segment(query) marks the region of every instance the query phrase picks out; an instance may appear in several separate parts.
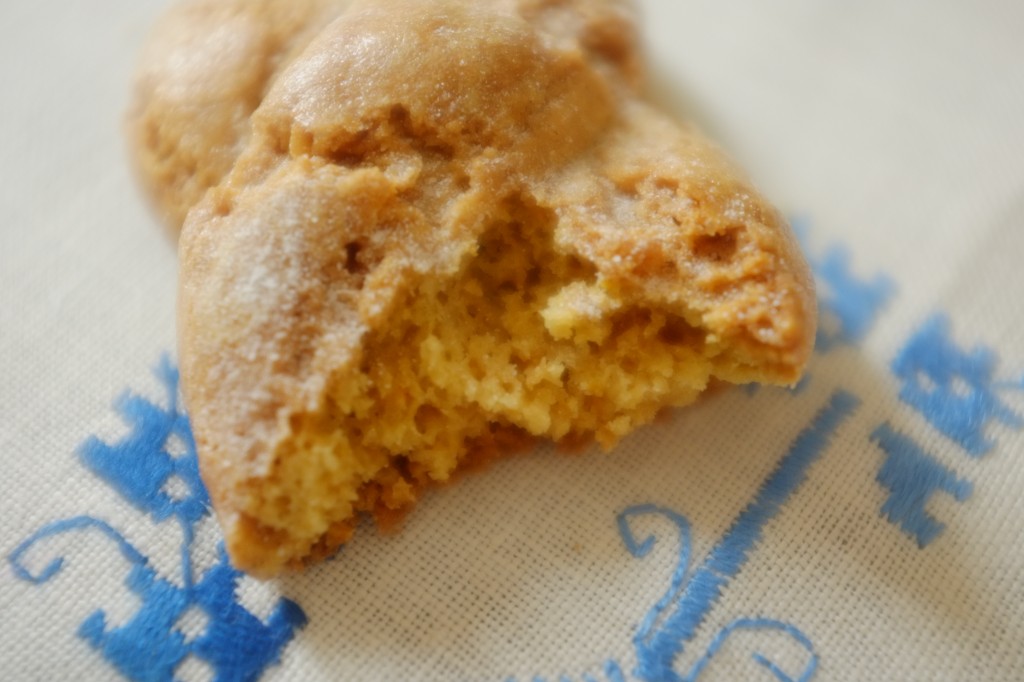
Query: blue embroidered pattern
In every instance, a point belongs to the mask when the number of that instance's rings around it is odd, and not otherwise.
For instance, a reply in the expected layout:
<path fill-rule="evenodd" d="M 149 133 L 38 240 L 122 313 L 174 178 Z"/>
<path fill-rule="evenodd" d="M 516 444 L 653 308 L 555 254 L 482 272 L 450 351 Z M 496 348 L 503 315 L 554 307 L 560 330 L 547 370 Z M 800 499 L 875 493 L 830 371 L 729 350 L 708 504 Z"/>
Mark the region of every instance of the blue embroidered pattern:
<path fill-rule="evenodd" d="M 806 478 L 807 470 L 823 453 L 834 433 L 859 405 L 859 399 L 844 391 L 837 391 L 807 429 L 803 431 L 763 485 L 755 498 L 741 513 L 688 582 L 683 582 L 690 554 L 689 527 L 683 518 L 671 512 L 666 515 L 678 526 L 681 540 L 680 557 L 668 591 L 644 619 L 634 639 L 638 660 L 637 676 L 646 680 L 693 680 L 701 669 L 695 669 L 685 678 L 673 671 L 673 662 L 692 638 L 730 580 L 736 576 L 762 535 L 765 524 L 778 513 L 784 503 Z M 654 540 L 650 537 L 639 543 L 624 533 L 624 541 L 635 556 L 644 556 Z M 655 508 L 639 507 L 628 510 L 620 520 L 620 530 L 629 531 L 628 517 L 640 513 L 661 512 Z M 812 675 L 815 660 L 812 654 L 805 677 Z"/>
<path fill-rule="evenodd" d="M 942 314 L 931 317 L 921 326 L 898 353 L 891 366 L 894 375 L 902 381 L 899 398 L 922 415 L 932 426 L 959 445 L 967 456 L 979 458 L 992 450 L 997 443 L 985 435 L 985 427 L 995 420 L 1017 430 L 1024 428 L 1024 419 L 1000 399 L 998 392 L 1007 390 L 1024 391 L 1024 377 L 1011 381 L 997 381 L 995 375 L 998 358 L 994 350 L 981 345 L 966 352 L 952 341 L 950 320 Z M 880 512 L 890 521 L 915 538 L 919 547 L 923 549 L 941 535 L 946 526 L 927 513 L 925 506 L 936 490 L 946 492 L 959 502 L 967 501 L 973 490 L 972 482 L 961 479 L 909 437 L 898 433 L 886 422 L 873 431 L 872 438 L 885 453 L 885 460 L 875 479 L 890 492 Z"/>
<path fill-rule="evenodd" d="M 617 528 L 626 548 L 635 558 L 645 558 L 655 546 L 655 536 L 637 537 L 632 528 L 633 520 L 645 516 L 662 516 L 674 525 L 678 535 L 679 555 L 667 591 L 640 622 L 633 640 L 638 662 L 634 675 L 648 682 L 695 682 L 731 635 L 738 631 L 775 631 L 786 635 L 807 653 L 806 661 L 800 673 L 791 675 L 759 652 L 752 655 L 754 662 L 782 682 L 806 682 L 812 678 L 818 666 L 818 657 L 809 638 L 796 627 L 778 620 L 741 618 L 725 626 L 713 639 L 707 650 L 684 675 L 673 668 L 686 643 L 690 642 L 728 584 L 739 572 L 762 535 L 766 524 L 779 513 L 783 505 L 805 480 L 810 466 L 822 456 L 837 430 L 859 406 L 861 400 L 848 392 L 840 390 L 833 393 L 826 405 L 799 436 L 762 485 L 756 497 L 739 515 L 699 568 L 687 580 L 692 549 L 690 525 L 687 519 L 673 510 L 651 504 L 632 505 L 617 516 Z M 608 660 L 603 671 L 606 682 L 625 682 L 626 677 L 617 661 Z M 599 682 L 593 675 L 583 674 L 582 682 Z M 562 675 L 558 682 L 572 682 L 569 677 Z M 534 677 L 532 682 L 544 682 L 544 678 Z"/>
<path fill-rule="evenodd" d="M 715 637 L 709 646 L 707 652 L 697 661 L 686 680 L 696 680 L 731 635 L 736 631 L 747 630 L 761 631 L 774 630 L 784 633 L 805 649 L 809 656 L 808 662 L 799 677 L 795 678 L 789 675 L 773 662 L 758 651 L 751 655 L 754 662 L 767 670 L 781 682 L 807 682 L 814 677 L 818 664 L 818 657 L 809 638 L 796 628 L 784 622 L 768 619 L 752 619 L 740 618 L 724 627 Z"/>
<path fill-rule="evenodd" d="M 940 535 L 945 526 L 927 513 L 926 504 L 934 492 L 941 490 L 951 495 L 959 502 L 965 501 L 971 494 L 973 487 L 970 482 L 962 480 L 935 460 L 912 440 L 894 431 L 889 424 L 885 422 L 872 433 L 871 439 L 879 444 L 886 454 L 885 462 L 877 474 L 877 481 L 891 492 L 882 507 L 881 512 L 890 522 L 898 524 L 904 531 L 915 537 L 920 547 L 924 548 Z"/>
<path fill-rule="evenodd" d="M 116 445 L 108 445 L 94 438 L 87 441 L 79 452 L 84 465 L 156 522 L 175 517 L 181 526 L 184 538 L 181 549 L 182 585 L 176 585 L 158 576 L 145 556 L 105 521 L 85 515 L 48 524 L 21 543 L 8 557 L 18 578 L 37 584 L 45 583 L 64 567 L 64 559 L 58 556 L 35 575 L 24 564 L 24 556 L 40 539 L 93 528 L 112 540 L 131 565 L 125 584 L 140 597 L 143 606 L 123 626 L 108 630 L 105 613 L 98 609 L 82 623 L 77 633 L 123 675 L 132 680 L 172 680 L 176 669 L 190 656 L 205 662 L 212 669 L 218 682 L 255 680 L 280 657 L 281 652 L 307 620 L 301 608 L 289 599 L 281 599 L 265 623 L 239 604 L 236 593 L 241 574 L 231 567 L 221 546 L 218 562 L 197 581 L 191 560 L 196 525 L 209 511 L 209 500 L 198 474 L 195 446 L 186 415 L 178 408 L 178 373 L 165 356 L 156 371 L 168 394 L 166 409 L 134 395 L 120 398 L 116 406 L 131 428 L 130 434 Z M 208 624 L 202 634 L 189 641 L 176 625 L 190 609 L 200 609 Z M 181 481 L 176 489 L 169 486 L 174 479 Z"/>
<path fill-rule="evenodd" d="M 916 409 L 938 430 L 962 446 L 970 456 L 979 457 L 989 452 L 996 444 L 984 435 L 984 428 L 989 421 L 996 420 L 1017 429 L 1024 427 L 1024 418 L 1010 409 L 998 396 L 996 390 L 1009 385 L 996 383 L 994 375 L 998 357 L 992 349 L 982 346 L 965 351 L 956 346 L 951 339 L 949 319 L 943 315 L 936 315 L 927 321 L 913 336 L 892 363 L 892 371 L 903 383 L 899 395 L 902 400 Z"/>

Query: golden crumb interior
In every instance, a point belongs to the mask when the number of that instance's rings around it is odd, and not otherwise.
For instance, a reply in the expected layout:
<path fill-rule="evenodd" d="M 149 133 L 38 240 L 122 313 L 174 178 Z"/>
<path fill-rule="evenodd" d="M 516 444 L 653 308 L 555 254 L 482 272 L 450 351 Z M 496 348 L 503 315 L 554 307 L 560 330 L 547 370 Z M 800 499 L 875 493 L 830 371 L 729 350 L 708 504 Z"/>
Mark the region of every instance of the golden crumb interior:
<path fill-rule="evenodd" d="M 691 403 L 707 384 L 712 362 L 700 332 L 675 313 L 623 305 L 597 276 L 594 267 L 574 256 L 557 252 L 552 242 L 555 216 L 549 211 L 519 201 L 508 207 L 507 218 L 491 226 L 481 238 L 479 250 L 454 279 L 425 278 L 396 304 L 389 324 L 369 333 L 361 361 L 330 381 L 323 411 L 292 417 L 292 437 L 281 443 L 272 475 L 259 484 L 261 520 L 287 532 L 288 556 L 319 556 L 347 537 L 356 511 L 399 511 L 413 502 L 419 488 L 448 479 L 475 447 L 491 441 L 497 432 L 517 432 L 572 443 L 596 438 L 606 448 L 638 425 L 651 421 L 662 407 Z M 358 244 L 350 245 L 348 268 L 362 270 Z"/>

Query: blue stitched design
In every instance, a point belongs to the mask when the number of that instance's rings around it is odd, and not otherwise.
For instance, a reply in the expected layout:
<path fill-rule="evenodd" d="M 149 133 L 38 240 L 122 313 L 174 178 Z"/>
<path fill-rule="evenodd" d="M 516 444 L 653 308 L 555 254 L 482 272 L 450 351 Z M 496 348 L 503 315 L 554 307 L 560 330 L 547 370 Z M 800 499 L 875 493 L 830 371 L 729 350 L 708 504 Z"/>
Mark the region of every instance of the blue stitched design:
<path fill-rule="evenodd" d="M 116 543 L 123 556 L 133 564 L 146 563 L 145 557 L 126 541 L 120 533 L 103 521 L 87 516 L 80 516 L 51 523 L 37 531 L 14 549 L 8 557 L 15 575 L 20 579 L 36 584 L 41 584 L 47 581 L 64 567 L 64 557 L 54 559 L 36 575 L 31 572 L 22 564 L 22 557 L 31 547 L 44 538 L 74 530 L 95 528 Z"/>
<path fill-rule="evenodd" d="M 812 678 L 818 666 L 818 657 L 809 638 L 796 627 L 778 620 L 741 618 L 724 627 L 713 639 L 707 650 L 684 676 L 676 672 L 673 665 L 731 579 L 739 573 L 750 552 L 759 541 L 766 525 L 803 482 L 811 465 L 822 456 L 837 430 L 853 413 L 860 404 L 860 399 L 845 390 L 837 390 L 794 441 L 789 450 L 761 486 L 754 500 L 745 507 L 699 568 L 687 579 L 692 548 L 690 525 L 685 517 L 670 509 L 651 504 L 632 505 L 617 516 L 616 523 L 625 548 L 636 558 L 645 558 L 655 546 L 656 538 L 651 535 L 640 538 L 634 531 L 634 521 L 640 517 L 659 516 L 671 522 L 678 534 L 679 554 L 668 590 L 649 611 L 638 626 L 633 640 L 639 662 L 633 675 L 648 682 L 695 682 L 732 634 L 740 630 L 777 631 L 787 635 L 807 652 L 807 661 L 798 675 L 791 675 L 758 651 L 752 654 L 752 660 L 782 682 L 806 682 Z M 625 682 L 626 677 L 616 660 L 607 660 L 603 670 L 607 682 Z M 582 682 L 599 682 L 595 676 L 585 673 Z M 564 674 L 559 681 L 570 681 Z"/>
<path fill-rule="evenodd" d="M 626 682 L 626 677 L 617 661 L 610 659 L 604 663 L 602 670 L 604 682 Z M 581 677 L 582 682 L 600 682 L 601 678 L 585 672 Z M 572 678 L 567 675 L 560 675 L 557 682 L 573 682 Z M 538 675 L 531 678 L 531 682 L 548 682 L 546 678 Z M 516 682 L 516 677 L 509 677 L 504 682 Z"/>
<path fill-rule="evenodd" d="M 628 508 L 617 517 L 617 524 L 621 538 L 632 556 L 639 558 L 645 557 L 653 547 L 656 538 L 649 536 L 638 543 L 634 537 L 629 523 L 632 518 L 644 515 L 661 515 L 672 521 L 679 531 L 679 559 L 671 577 L 669 589 L 647 614 L 639 626 L 633 642 L 638 647 L 649 639 L 656 621 L 662 620 L 666 610 L 678 594 L 683 585 L 689 563 L 691 551 L 690 527 L 687 519 L 674 511 L 646 503 Z"/>
<path fill-rule="evenodd" d="M 996 443 L 984 435 L 984 428 L 989 421 L 996 420 L 1017 429 L 1024 427 L 1024 420 L 999 399 L 995 391 L 1007 388 L 1019 388 L 1017 382 L 1001 383 L 994 381 L 997 353 L 988 347 L 978 346 L 967 352 L 955 345 L 951 338 L 949 319 L 944 315 L 936 315 L 928 320 L 911 338 L 892 363 L 892 372 L 903 381 L 899 395 L 900 399 L 915 408 L 938 430 L 961 445 L 971 456 L 979 457 L 992 449 Z"/>
<path fill-rule="evenodd" d="M 168 407 L 162 408 L 138 396 L 126 393 L 116 401 L 115 407 L 132 428 L 132 436 L 112 446 L 92 436 L 81 446 L 79 454 L 83 464 L 139 509 L 150 514 L 157 523 L 171 516 L 193 525 L 208 513 L 209 498 L 200 478 L 195 453 L 195 445 L 187 417 L 179 408 L 177 390 L 179 374 L 165 355 L 155 371 L 167 391 Z M 180 499 L 174 499 L 162 489 L 174 475 L 185 483 L 188 493 Z M 177 437 L 186 451 L 173 456 L 166 448 L 172 437 Z"/>
<path fill-rule="evenodd" d="M 187 418 L 178 405 L 178 372 L 165 356 L 155 371 L 167 392 L 167 407 L 161 407 L 137 396 L 125 395 L 115 405 L 131 428 L 129 435 L 113 446 L 91 437 L 80 449 L 81 462 L 128 501 L 157 522 L 174 517 L 182 527 L 184 538 L 181 549 L 182 586 L 159 577 L 146 558 L 109 524 L 93 517 L 81 516 L 48 524 L 21 543 L 8 557 L 17 577 L 41 585 L 64 568 L 64 557 L 53 559 L 36 575 L 23 565 L 24 555 L 43 538 L 94 528 L 113 541 L 132 567 L 124 583 L 141 598 L 142 607 L 124 626 L 108 630 L 105 613 L 99 609 L 83 621 L 77 633 L 122 674 L 132 680 L 173 680 L 175 670 L 189 655 L 205 662 L 214 671 L 217 682 L 256 680 L 271 665 L 277 662 L 283 649 L 307 620 L 301 608 L 289 599 L 280 599 L 266 622 L 255 617 L 238 602 L 236 591 L 241 574 L 231 567 L 221 545 L 218 562 L 196 582 L 191 555 L 196 523 L 209 513 L 209 499 L 199 477 L 194 441 Z M 200 609 L 207 623 L 204 633 L 189 641 L 177 628 L 178 620 L 191 609 Z M 177 496 L 169 493 L 166 486 L 176 477 L 185 491 Z M 183 452 L 172 452 L 171 443 L 175 440 Z"/>
<path fill-rule="evenodd" d="M 689 555 L 688 526 L 673 514 L 670 518 L 680 528 L 681 542 L 680 556 L 669 591 L 642 623 L 634 640 L 638 659 L 637 676 L 645 680 L 682 681 L 693 679 L 699 670 L 684 678 L 674 671 L 673 662 L 682 653 L 684 644 L 690 641 L 730 580 L 739 572 L 749 553 L 760 539 L 767 522 L 772 519 L 804 480 L 809 468 L 824 452 L 836 430 L 853 412 L 860 403 L 859 399 L 845 390 L 833 393 L 828 403 L 799 436 L 760 489 L 756 497 L 740 514 L 700 567 L 683 586 L 679 574 L 685 575 Z M 623 540 L 634 556 L 641 556 L 649 550 L 650 538 L 638 544 L 631 534 L 623 534 Z M 653 512 L 645 506 L 626 511 L 632 514 Z M 620 522 L 620 532 L 629 526 Z M 662 621 L 655 627 L 650 627 L 654 620 Z"/>
<path fill-rule="evenodd" d="M 614 660 L 610 660 L 605 663 L 604 670 L 605 675 L 609 682 L 625 682 L 625 677 L 618 663 Z"/>
<path fill-rule="evenodd" d="M 724 627 L 715 637 L 709 646 L 707 652 L 696 662 L 686 680 L 696 680 L 708 664 L 725 643 L 729 636 L 738 630 L 776 630 L 788 635 L 808 652 L 808 661 L 798 678 L 789 675 L 761 653 L 757 652 L 752 654 L 752 659 L 773 674 L 781 682 L 808 682 L 817 670 L 818 657 L 809 638 L 797 628 L 784 622 L 770 619 L 752 619 L 740 618 Z"/>
<path fill-rule="evenodd" d="M 897 524 L 907 533 L 916 538 L 919 547 L 924 548 L 941 534 L 946 526 L 927 513 L 926 504 L 934 492 L 941 490 L 951 495 L 959 502 L 965 501 L 971 494 L 973 487 L 970 482 L 960 479 L 909 438 L 898 433 L 887 423 L 883 423 L 871 434 L 871 439 L 879 444 L 886 454 L 885 460 L 875 479 L 891 492 L 880 510 L 890 522 Z"/>

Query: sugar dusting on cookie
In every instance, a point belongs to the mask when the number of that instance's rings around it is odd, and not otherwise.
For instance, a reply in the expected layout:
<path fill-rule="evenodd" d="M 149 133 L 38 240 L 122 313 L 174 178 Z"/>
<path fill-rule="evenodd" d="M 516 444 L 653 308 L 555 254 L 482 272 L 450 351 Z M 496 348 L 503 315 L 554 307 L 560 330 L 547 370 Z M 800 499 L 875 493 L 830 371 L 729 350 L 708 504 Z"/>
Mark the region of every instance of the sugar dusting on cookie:
<path fill-rule="evenodd" d="M 472 464 L 538 437 L 571 444 L 594 439 L 606 448 L 668 407 L 690 404 L 712 380 L 795 383 L 810 352 L 815 326 L 813 283 L 784 221 L 716 147 L 690 126 L 677 123 L 638 97 L 642 72 L 627 2 L 363 0 L 324 29 L 280 75 L 254 114 L 246 147 L 223 182 L 192 210 L 182 235 L 181 344 L 183 387 L 194 422 L 201 464 L 235 564 L 264 576 L 320 559 L 350 537 L 357 517 L 365 511 L 386 522 L 407 510 L 422 492 Z"/>

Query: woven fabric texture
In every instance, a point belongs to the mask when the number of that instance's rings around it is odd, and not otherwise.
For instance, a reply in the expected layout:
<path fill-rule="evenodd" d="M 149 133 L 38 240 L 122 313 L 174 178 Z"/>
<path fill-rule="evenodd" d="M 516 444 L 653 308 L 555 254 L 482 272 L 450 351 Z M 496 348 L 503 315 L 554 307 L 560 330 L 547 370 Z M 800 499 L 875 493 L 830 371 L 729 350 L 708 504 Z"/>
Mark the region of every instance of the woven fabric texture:
<path fill-rule="evenodd" d="M 6 133 L 0 168 L 0 514 L 0 669 L 8 680 L 58 679 L 551 681 L 703 680 L 1012 680 L 1024 678 L 1024 294 L 1024 3 L 993 0 L 979 3 L 641 0 L 654 99 L 704 127 L 730 151 L 796 225 L 818 280 L 823 324 L 807 379 L 793 390 L 747 387 L 724 390 L 629 437 L 611 452 L 568 456 L 543 446 L 426 496 L 399 535 L 382 537 L 367 524 L 336 558 L 304 573 L 260 583 L 230 570 L 198 479 L 188 422 L 178 396 L 175 351 L 176 254 L 131 177 L 121 131 L 134 61 L 163 1 L 94 0 L 88 3 L 5 3 L 0 9 L 0 126 Z"/>

